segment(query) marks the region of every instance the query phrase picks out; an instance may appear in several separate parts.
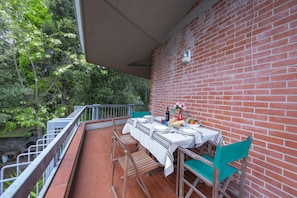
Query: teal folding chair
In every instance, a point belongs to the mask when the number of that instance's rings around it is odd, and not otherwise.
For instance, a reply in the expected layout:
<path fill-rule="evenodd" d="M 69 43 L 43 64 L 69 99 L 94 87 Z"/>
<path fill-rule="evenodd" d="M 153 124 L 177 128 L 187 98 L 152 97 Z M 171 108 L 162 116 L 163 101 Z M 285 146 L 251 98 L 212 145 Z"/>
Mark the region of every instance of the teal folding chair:
<path fill-rule="evenodd" d="M 150 112 L 148 111 L 142 111 L 140 112 L 132 112 L 132 113 L 131 117 L 134 118 L 141 118 L 145 116 L 146 115 L 150 115 Z"/>
<path fill-rule="evenodd" d="M 212 187 L 212 198 L 223 197 L 231 197 L 226 191 L 229 184 L 231 180 L 237 178 L 233 176 L 237 173 L 240 175 L 239 180 L 237 196 L 239 197 L 243 197 L 244 191 L 244 183 L 246 168 L 247 159 L 250 146 L 252 141 L 252 137 L 248 137 L 246 140 L 227 145 L 219 146 L 216 147 L 215 156 L 213 157 L 206 155 L 201 156 L 188 149 L 179 148 L 179 175 L 179 196 L 180 198 L 184 197 L 184 184 L 190 187 L 189 191 L 187 193 L 186 197 L 190 197 L 193 191 L 201 197 L 207 197 L 196 187 L 198 183 L 202 181 L 208 186 Z M 191 172 L 197 177 L 192 184 L 184 178 L 184 171 L 187 170 Z M 240 168 L 235 167 L 232 162 L 239 162 Z M 189 156 L 191 158 L 185 161 L 185 156 Z"/>

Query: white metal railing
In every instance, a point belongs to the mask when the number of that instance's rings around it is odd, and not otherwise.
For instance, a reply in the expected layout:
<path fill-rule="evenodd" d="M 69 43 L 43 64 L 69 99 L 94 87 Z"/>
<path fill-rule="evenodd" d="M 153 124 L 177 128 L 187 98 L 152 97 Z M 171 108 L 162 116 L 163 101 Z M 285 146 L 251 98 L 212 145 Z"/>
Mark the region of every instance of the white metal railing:
<path fill-rule="evenodd" d="M 135 111 L 147 111 L 148 109 L 148 105 L 141 105 L 129 104 L 131 105 L 123 104 L 116 104 L 112 105 L 106 104 L 95 104 L 91 105 L 87 105 L 87 108 L 85 112 L 84 111 L 84 116 L 85 120 L 98 120 L 103 119 L 116 117 L 120 117 L 131 116 L 132 112 Z"/>
<path fill-rule="evenodd" d="M 72 139 L 80 122 L 83 121 L 105 119 L 109 118 L 131 116 L 132 111 L 148 111 L 148 105 L 138 105 L 130 104 L 117 105 L 95 104 L 96 105 L 76 106 L 71 114 L 66 118 L 58 118 L 48 121 L 47 126 L 47 132 L 42 139 L 37 140 L 35 145 L 31 145 L 26 153 L 19 154 L 16 159 L 16 163 L 4 166 L 0 172 L 0 197 L 6 198 L 11 197 L 43 197 Z M 10 170 L 14 168 L 14 174 L 7 177 L 6 171 Z"/>

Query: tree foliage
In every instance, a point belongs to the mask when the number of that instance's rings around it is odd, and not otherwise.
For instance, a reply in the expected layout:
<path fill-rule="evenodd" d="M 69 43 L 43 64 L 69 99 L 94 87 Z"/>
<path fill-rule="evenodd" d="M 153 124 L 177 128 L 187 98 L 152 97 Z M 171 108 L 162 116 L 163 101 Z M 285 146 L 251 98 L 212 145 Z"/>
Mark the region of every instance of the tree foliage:
<path fill-rule="evenodd" d="M 149 81 L 129 75 L 117 72 L 107 68 L 92 64 L 86 62 L 81 50 L 77 34 L 77 30 L 74 12 L 74 6 L 73 1 L 65 0 L 0 0 L 0 81 L 1 85 L 0 90 L 0 127 L 6 127 L 7 130 L 12 130 L 17 127 L 31 127 L 44 128 L 46 121 L 54 117 L 65 117 L 67 113 L 67 107 L 76 105 L 95 104 L 130 104 L 134 103 L 143 104 L 148 104 L 149 100 Z"/>

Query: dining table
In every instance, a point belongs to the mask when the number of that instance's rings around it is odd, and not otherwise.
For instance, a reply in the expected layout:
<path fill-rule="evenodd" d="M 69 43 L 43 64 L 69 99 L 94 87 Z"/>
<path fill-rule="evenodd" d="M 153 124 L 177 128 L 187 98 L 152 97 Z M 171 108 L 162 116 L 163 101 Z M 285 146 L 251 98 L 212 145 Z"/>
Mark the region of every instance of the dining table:
<path fill-rule="evenodd" d="M 146 149 L 155 157 L 164 168 L 164 174 L 166 178 L 169 175 L 174 172 L 174 157 L 173 153 L 179 146 L 185 148 L 197 148 L 209 141 L 215 144 L 223 144 L 223 137 L 221 132 L 219 131 L 202 126 L 196 127 L 191 126 L 188 124 L 184 124 L 177 128 L 170 126 L 163 125 L 161 121 L 164 118 L 160 117 L 150 117 L 148 118 L 129 118 L 122 129 L 122 133 L 125 134 L 129 133 L 133 137 Z"/>

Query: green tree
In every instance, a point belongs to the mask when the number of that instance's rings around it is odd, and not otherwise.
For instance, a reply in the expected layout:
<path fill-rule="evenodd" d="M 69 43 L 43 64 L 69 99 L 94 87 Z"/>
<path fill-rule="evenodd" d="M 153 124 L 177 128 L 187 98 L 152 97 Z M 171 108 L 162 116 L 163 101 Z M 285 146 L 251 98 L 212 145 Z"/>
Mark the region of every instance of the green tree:
<path fill-rule="evenodd" d="M 44 105 L 40 102 L 39 93 L 39 79 L 46 76 L 45 75 L 48 68 L 47 59 L 51 57 L 51 51 L 49 49 L 54 46 L 62 43 L 52 38 L 42 31 L 42 27 L 46 21 L 51 21 L 51 15 L 47 13 L 46 1 L 33 0 L 27 1 L 12 0 L 8 1 L 1 1 L 1 7 L 2 23 L 6 31 L 2 32 L 3 38 L 2 43 L 1 43 L 5 50 L 4 56 L 10 57 L 10 60 L 4 60 L 2 65 L 6 65 L 10 72 L 13 64 L 18 77 L 19 86 L 25 91 L 18 93 L 29 96 L 34 92 L 34 98 L 28 97 L 34 100 L 21 101 L 25 97 L 19 97 L 20 105 L 16 106 L 9 101 L 9 105 L 13 107 L 7 108 L 5 105 L 1 106 L 7 109 L 1 110 L 13 116 L 12 122 L 6 122 L 6 126 L 9 126 L 9 130 L 17 126 L 10 123 L 20 123 L 20 125 L 28 127 L 34 125 L 38 128 L 43 129 L 44 124 L 43 119 L 47 115 L 42 113 L 46 113 Z M 13 78 L 10 77 L 10 81 L 6 83 L 6 86 L 10 86 L 18 82 L 16 81 L 12 83 Z M 11 98 L 16 98 L 14 95 L 2 88 L 2 91 L 13 97 Z M 39 137 L 44 133 L 40 130 Z M 2 101 L 7 101 L 4 97 Z M 31 116 L 32 114 L 34 118 L 32 120 Z"/>
<path fill-rule="evenodd" d="M 85 62 L 85 58 L 81 51 L 78 38 L 76 36 L 77 29 L 75 20 L 73 2 L 65 0 L 52 0 L 49 5 L 49 9 L 53 17 L 53 24 L 55 24 L 56 30 L 56 34 L 63 44 L 63 49 L 61 53 L 64 58 L 60 58 L 57 67 L 55 74 L 59 76 L 60 82 L 60 89 L 63 90 L 63 96 L 67 97 L 69 104 L 73 105 L 96 104 L 100 103 L 105 104 L 145 103 L 148 104 L 149 100 L 149 80 L 144 79 L 114 71 L 103 67 Z M 66 35 L 75 35 L 74 39 L 66 39 Z M 136 86 L 141 84 L 142 88 Z M 145 102 L 141 100 L 145 98 Z"/>
<path fill-rule="evenodd" d="M 46 121 L 54 117 L 66 117 L 66 106 L 92 104 L 121 104 L 130 103 L 147 104 L 149 101 L 149 81 L 144 79 L 114 71 L 100 66 L 85 62 L 85 57 L 82 53 L 77 35 L 77 30 L 74 12 L 73 1 L 65 0 L 0 0 L 0 25 L 1 29 L 0 34 L 0 80 L 1 84 L 0 91 L 0 124 L 5 125 L 7 130 L 12 130 L 19 126 L 24 127 L 30 127 L 34 126 L 40 129 L 44 129 Z M 44 133 L 40 130 L 39 137 Z"/>

